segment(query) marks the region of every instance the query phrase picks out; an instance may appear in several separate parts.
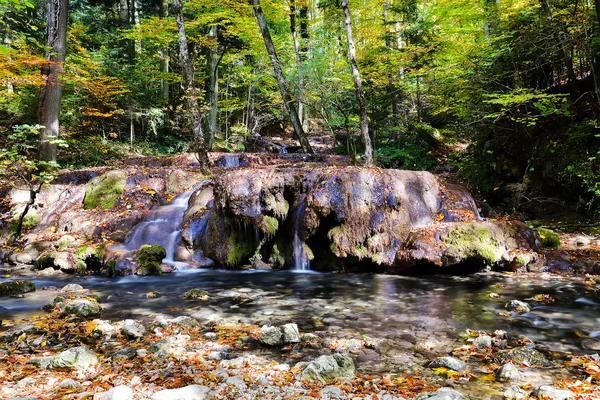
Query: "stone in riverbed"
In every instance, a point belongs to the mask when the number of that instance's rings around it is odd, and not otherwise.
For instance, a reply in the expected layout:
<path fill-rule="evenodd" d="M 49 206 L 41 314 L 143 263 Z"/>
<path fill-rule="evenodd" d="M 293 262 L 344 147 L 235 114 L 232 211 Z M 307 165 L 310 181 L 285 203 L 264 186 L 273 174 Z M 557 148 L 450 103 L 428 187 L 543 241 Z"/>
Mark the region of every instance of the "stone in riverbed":
<path fill-rule="evenodd" d="M 315 380 L 325 384 L 331 383 L 337 379 L 354 377 L 355 368 L 354 363 L 351 357 L 345 354 L 337 353 L 329 356 L 323 355 L 308 363 L 301 374 L 301 379 L 311 380 Z"/>
<path fill-rule="evenodd" d="M 67 303 L 62 313 L 63 316 L 68 315 L 75 315 L 82 318 L 87 318 L 99 316 L 103 310 L 101 306 L 95 301 L 87 299 L 76 299 Z"/>
<path fill-rule="evenodd" d="M 496 376 L 497 380 L 503 382 L 503 381 L 507 381 L 515 379 L 518 379 L 520 375 L 519 371 L 517 367 L 511 363 L 508 363 L 500 367 L 496 373 Z"/>
<path fill-rule="evenodd" d="M 502 362 L 513 361 L 520 364 L 525 364 L 529 366 L 549 366 L 550 364 L 549 360 L 540 352 L 532 348 L 528 348 L 520 347 L 522 348 L 517 348 L 499 351 L 496 356 L 497 359 Z"/>
<path fill-rule="evenodd" d="M 209 299 L 209 295 L 207 291 L 202 290 L 195 288 L 194 288 L 185 293 L 183 297 L 184 297 L 185 300 L 202 300 L 204 301 Z"/>
<path fill-rule="evenodd" d="M 12 280 L 0 283 L 0 296 L 13 296 L 35 291 L 35 284 L 29 281 L 23 280 Z"/>
<path fill-rule="evenodd" d="M 533 392 L 533 395 L 540 399 L 547 400 L 567 400 L 575 398 L 575 394 L 569 390 L 563 390 L 557 389 L 551 386 L 541 386 Z"/>
<path fill-rule="evenodd" d="M 152 400 L 202 400 L 207 399 L 210 392 L 209 388 L 205 386 L 194 385 L 190 385 L 182 388 L 174 389 L 169 389 L 160 391 L 152 395 Z"/>
<path fill-rule="evenodd" d="M 492 346 L 492 338 L 487 335 L 483 335 L 476 338 L 473 343 L 474 344 L 476 348 L 487 348 Z"/>
<path fill-rule="evenodd" d="M 160 274 L 162 271 L 161 265 L 162 261 L 166 256 L 166 251 L 163 246 L 146 244 L 140 247 L 137 255 L 137 259 L 139 263 L 139 267 L 136 271 L 136 275 L 153 275 Z"/>
<path fill-rule="evenodd" d="M 66 350 L 55 356 L 30 359 L 28 363 L 31 364 L 38 365 L 44 368 L 57 369 L 84 369 L 89 367 L 98 363 L 98 359 L 95 353 L 85 346 L 81 346 Z"/>
<path fill-rule="evenodd" d="M 172 325 L 176 325 L 182 327 L 194 327 L 199 325 L 198 321 L 195 319 L 191 317 L 187 316 L 180 316 L 175 318 L 168 322 Z"/>
<path fill-rule="evenodd" d="M 459 392 L 453 389 L 449 388 L 442 388 L 434 392 L 424 393 L 416 397 L 415 400 L 466 400 L 466 398 Z"/>
<path fill-rule="evenodd" d="M 261 329 L 262 333 L 260 340 L 260 342 L 266 345 L 273 346 L 279 346 L 282 342 L 282 330 L 278 327 L 264 325 Z"/>
<path fill-rule="evenodd" d="M 122 334 L 131 339 L 138 339 L 143 337 L 146 332 L 145 327 L 140 323 L 136 321 L 131 319 L 124 320 L 124 323 L 121 332 Z"/>
<path fill-rule="evenodd" d="M 77 284 L 68 284 L 61 289 L 61 293 L 78 292 L 84 291 L 85 290 L 81 285 Z"/>
<path fill-rule="evenodd" d="M 513 385 L 503 393 L 504 399 L 505 400 L 525 400 L 529 398 L 529 393 L 520 387 L 515 385 Z"/>
<path fill-rule="evenodd" d="M 338 399 L 343 397 L 342 392 L 342 391 L 339 387 L 333 386 L 325 386 L 320 392 L 321 398 L 326 399 Z"/>
<path fill-rule="evenodd" d="M 446 356 L 447 357 L 440 357 L 435 359 L 429 363 L 429 367 L 434 368 L 446 368 L 455 371 L 459 372 L 464 371 L 466 366 L 465 363 L 455 358 Z"/>
<path fill-rule="evenodd" d="M 93 400 L 133 400 L 133 390 L 127 386 L 121 385 L 111 389 L 106 392 L 100 393 L 96 393 L 93 398 Z"/>
<path fill-rule="evenodd" d="M 282 333 L 281 340 L 284 344 L 295 343 L 299 343 L 301 340 L 297 324 L 287 324 L 280 327 Z"/>
<path fill-rule="evenodd" d="M 510 300 L 510 301 L 506 303 L 505 308 L 510 311 L 513 311 L 519 313 L 525 313 L 530 312 L 530 308 L 528 304 L 525 302 L 517 300 Z"/>

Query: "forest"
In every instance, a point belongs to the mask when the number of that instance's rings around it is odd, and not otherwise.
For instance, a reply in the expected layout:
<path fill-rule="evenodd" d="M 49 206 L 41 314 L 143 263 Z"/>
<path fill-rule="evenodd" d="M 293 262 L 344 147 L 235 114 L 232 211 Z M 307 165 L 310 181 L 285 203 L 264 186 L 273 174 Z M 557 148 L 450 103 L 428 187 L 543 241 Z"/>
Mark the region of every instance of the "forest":
<path fill-rule="evenodd" d="M 0 0 L 0 399 L 186 400 L 205 399 L 523 400 L 592 400 L 600 398 L 600 137 L 600 0 Z"/>

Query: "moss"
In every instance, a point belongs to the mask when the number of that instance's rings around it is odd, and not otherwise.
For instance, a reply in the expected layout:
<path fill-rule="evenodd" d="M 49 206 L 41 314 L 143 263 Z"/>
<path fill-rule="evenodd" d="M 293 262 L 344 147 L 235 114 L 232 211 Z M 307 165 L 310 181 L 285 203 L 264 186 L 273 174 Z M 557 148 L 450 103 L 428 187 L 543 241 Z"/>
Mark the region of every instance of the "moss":
<path fill-rule="evenodd" d="M 106 174 L 91 180 L 86 186 L 86 194 L 84 198 L 84 209 L 95 209 L 93 208 L 109 209 L 113 207 L 120 196 L 123 193 L 126 182 L 126 176 L 124 172 L 116 170 L 114 171 L 110 171 Z"/>
<path fill-rule="evenodd" d="M 160 262 L 151 261 L 147 261 L 139 266 L 135 273 L 137 274 L 135 275 L 143 275 L 141 276 L 150 275 L 159 275 L 162 271 Z"/>
<path fill-rule="evenodd" d="M 209 298 L 209 294 L 207 291 L 196 288 L 195 288 L 186 292 L 183 296 L 184 300 L 208 300 Z"/>
<path fill-rule="evenodd" d="M 519 265 L 517 266 L 526 266 L 532 261 L 532 257 L 530 255 L 524 254 L 520 254 L 515 258 L 515 262 Z"/>
<path fill-rule="evenodd" d="M 457 261 L 464 261 L 470 258 L 475 258 L 484 260 L 490 263 L 495 263 L 500 261 L 505 252 L 505 248 L 500 239 L 501 232 L 496 231 L 494 227 L 490 225 L 476 224 L 465 224 L 456 226 L 450 229 L 443 235 L 442 240 L 447 244 L 446 256 Z"/>
<path fill-rule="evenodd" d="M 283 254 L 281 252 L 279 248 L 279 247 L 278 243 L 274 244 L 270 255 L 267 262 L 277 268 L 283 268 L 285 265 L 285 258 Z"/>
<path fill-rule="evenodd" d="M 41 219 L 41 215 L 35 209 L 30 209 L 25 217 L 24 216 L 23 222 L 22 231 L 27 231 L 32 229 L 36 227 L 40 223 Z M 14 217 L 11 222 L 11 230 L 13 234 L 16 233 L 17 228 L 20 215 L 20 213 Z"/>
<path fill-rule="evenodd" d="M 75 261 L 75 271 L 79 273 L 84 273 L 87 269 L 87 265 L 84 260 L 79 259 Z"/>
<path fill-rule="evenodd" d="M 273 237 L 276 233 L 279 227 L 279 223 L 278 219 L 270 216 L 263 216 L 262 221 L 261 219 L 260 229 L 264 232 L 267 237 Z"/>
<path fill-rule="evenodd" d="M 245 241 L 240 235 L 239 233 L 232 229 L 229 239 L 229 245 L 227 255 L 227 265 L 234 266 L 240 263 L 243 259 L 252 255 L 253 253 L 253 246 Z"/>
<path fill-rule="evenodd" d="M 34 264 L 34 269 L 38 269 L 55 268 L 55 263 L 56 253 L 52 251 L 43 254 L 39 256 L 36 260 Z"/>
<path fill-rule="evenodd" d="M 76 241 L 75 237 L 74 237 L 70 235 L 66 235 L 62 237 L 56 242 L 55 246 L 59 251 L 63 251 L 69 247 L 72 243 Z"/>
<path fill-rule="evenodd" d="M 0 283 L 0 296 L 12 296 L 26 293 L 30 292 L 35 291 L 35 284 L 29 281 L 21 280 L 12 280 Z"/>
<path fill-rule="evenodd" d="M 558 234 L 548 228 L 540 227 L 538 229 L 538 233 L 544 247 L 559 247 L 561 244 L 561 240 Z"/>
<path fill-rule="evenodd" d="M 142 264 L 149 262 L 156 262 L 161 263 L 166 256 L 166 250 L 161 246 L 157 245 L 145 244 L 140 247 L 138 251 L 137 258 L 139 263 Z"/>
<path fill-rule="evenodd" d="M 108 275 L 109 276 L 114 276 L 116 272 L 116 261 L 115 259 L 111 259 L 106 262 L 106 272 Z"/>

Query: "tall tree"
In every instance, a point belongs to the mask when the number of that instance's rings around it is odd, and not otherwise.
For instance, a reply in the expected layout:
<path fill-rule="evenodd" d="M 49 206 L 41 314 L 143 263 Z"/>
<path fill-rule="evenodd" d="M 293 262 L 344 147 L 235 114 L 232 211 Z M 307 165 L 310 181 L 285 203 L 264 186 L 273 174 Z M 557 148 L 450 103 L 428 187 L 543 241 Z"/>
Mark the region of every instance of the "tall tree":
<path fill-rule="evenodd" d="M 181 65 L 183 72 L 183 78 L 186 94 L 194 139 L 194 146 L 202 172 L 206 174 L 210 174 L 208 151 L 203 135 L 201 121 L 201 115 L 198 103 L 198 92 L 194 84 L 194 74 L 192 61 L 190 59 L 184 22 L 183 5 L 183 0 L 175 0 L 173 2 L 176 14 L 176 20 L 178 28 L 178 35 L 180 47 Z"/>
<path fill-rule="evenodd" d="M 297 93 L 298 99 L 298 115 L 300 122 L 304 127 L 304 115 L 303 94 L 302 89 L 303 85 L 302 66 L 302 59 L 301 59 L 299 43 L 296 24 L 296 11 L 295 0 L 291 0 L 290 5 L 290 29 L 293 40 L 295 56 L 296 56 L 297 77 L 298 81 L 298 89 Z"/>
<path fill-rule="evenodd" d="M 360 129 L 365 149 L 365 161 L 366 165 L 373 165 L 373 152 L 371 140 L 369 135 L 368 118 L 362 82 L 356 59 L 356 53 L 352 29 L 351 22 L 351 16 L 348 4 L 348 0 L 343 0 L 342 5 L 345 21 L 348 45 L 348 51 L 352 72 L 359 113 L 360 123 Z"/>
<path fill-rule="evenodd" d="M 161 96 L 165 104 L 169 104 L 169 83 L 166 77 L 169 71 L 169 50 L 167 45 L 162 48 L 159 52 L 160 56 L 161 87 Z M 165 20 L 168 16 L 168 0 L 160 0 L 160 18 Z"/>
<path fill-rule="evenodd" d="M 46 50 L 46 62 L 42 68 L 42 74 L 46 79 L 41 88 L 38 105 L 38 119 L 40 124 L 44 126 L 40 133 L 39 158 L 43 161 L 56 161 L 57 147 L 53 141 L 59 136 L 59 121 L 61 104 L 63 92 L 63 81 L 62 77 L 66 52 L 66 36 L 68 16 L 68 0 L 48 0 L 47 9 Z"/>
<path fill-rule="evenodd" d="M 263 11 L 258 0 L 250 0 L 250 3 L 253 7 L 269 57 L 271 61 L 282 97 L 285 105 L 290 116 L 295 135 L 302 148 L 303 152 L 312 154 L 314 153 L 305 134 L 292 98 L 289 93 L 277 55 L 270 34 Z"/>

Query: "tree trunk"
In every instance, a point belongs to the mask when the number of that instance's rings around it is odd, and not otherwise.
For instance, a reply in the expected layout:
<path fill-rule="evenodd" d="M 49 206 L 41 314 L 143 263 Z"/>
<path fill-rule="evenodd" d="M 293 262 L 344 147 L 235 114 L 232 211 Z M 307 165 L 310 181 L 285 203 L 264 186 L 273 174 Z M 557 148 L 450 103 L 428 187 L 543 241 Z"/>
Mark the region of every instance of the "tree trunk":
<path fill-rule="evenodd" d="M 297 93 L 298 99 L 298 116 L 300 120 L 300 124 L 304 127 L 304 118 L 303 95 L 303 87 L 302 64 L 299 45 L 298 36 L 296 26 L 296 12 L 295 1 L 292 1 L 290 5 L 290 29 L 293 40 L 295 54 L 296 58 L 296 62 L 298 83 L 298 89 Z"/>
<path fill-rule="evenodd" d="M 9 48 L 11 47 L 10 32 L 6 31 L 4 37 L 3 42 L 4 46 L 8 47 Z M 7 80 L 7 92 L 9 95 L 14 93 L 14 88 L 13 83 L 9 80 Z M 12 60 L 9 56 L 8 61 L 9 62 L 13 61 Z"/>
<path fill-rule="evenodd" d="M 63 91 L 63 84 L 62 75 L 64 71 L 64 65 L 66 50 L 66 35 L 68 16 L 68 0 L 48 0 L 46 42 L 47 49 L 45 57 L 47 61 L 42 68 L 42 75 L 46 77 L 46 82 L 41 88 L 38 106 L 38 119 L 40 124 L 44 126 L 40 133 L 39 154 L 39 159 L 45 161 L 56 161 L 57 145 L 51 142 L 59 136 L 59 120 L 61 103 Z"/>
<path fill-rule="evenodd" d="M 598 22 L 600 25 L 600 0 L 594 0 L 596 16 L 597 16 Z"/>
<path fill-rule="evenodd" d="M 168 47 L 160 49 L 160 55 L 161 89 L 161 96 L 165 104 L 169 104 L 169 84 L 165 77 L 169 71 L 169 52 Z M 168 0 L 161 0 L 160 5 L 160 16 L 162 20 L 168 17 Z"/>
<path fill-rule="evenodd" d="M 250 3 L 253 7 L 265 44 L 268 53 L 276 76 L 283 100 L 291 120 L 295 135 L 302 148 L 303 152 L 312 154 L 314 153 L 304 132 L 293 101 L 288 91 L 275 49 L 268 28 L 264 14 L 259 0 L 250 0 Z"/>
<path fill-rule="evenodd" d="M 137 37 L 135 40 L 134 45 L 135 53 L 136 57 L 140 57 L 142 51 L 142 47 L 141 36 L 139 29 L 140 29 L 140 11 L 139 13 L 140 7 L 139 0 L 131 0 L 133 5 L 133 22 L 137 33 Z"/>
<path fill-rule="evenodd" d="M 373 165 L 373 151 L 371 141 L 369 134 L 367 109 L 366 109 L 364 93 L 361 78 L 356 59 L 356 53 L 353 36 L 351 22 L 351 17 L 348 5 L 348 0 L 343 0 L 342 7 L 344 12 L 346 29 L 348 44 L 348 53 L 349 55 L 355 89 L 355 93 L 357 98 L 361 133 L 365 150 L 365 162 L 368 166 Z"/>
<path fill-rule="evenodd" d="M 218 46 L 214 46 L 210 51 L 209 59 L 210 77 L 209 97 L 210 103 L 209 139 L 209 144 L 208 142 L 209 149 L 212 149 L 214 139 L 218 132 L 218 100 L 219 84 L 218 67 L 227 49 L 225 46 L 222 52 L 219 56 Z M 217 40 L 217 26 L 211 27 L 209 35 L 213 37 Z"/>
<path fill-rule="evenodd" d="M 194 75 L 192 61 L 190 61 L 183 15 L 183 0 L 174 0 L 173 4 L 176 12 L 176 20 L 178 28 L 178 35 L 180 47 L 181 59 L 181 64 L 183 72 L 183 78 L 186 94 L 194 139 L 194 147 L 202 172 L 206 174 L 210 174 L 208 151 L 203 135 L 201 121 L 201 116 L 198 104 L 198 98 L 197 91 L 194 85 Z"/>

